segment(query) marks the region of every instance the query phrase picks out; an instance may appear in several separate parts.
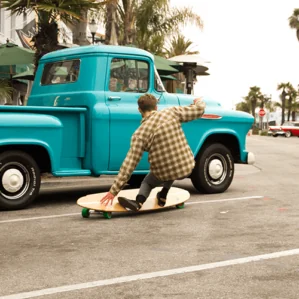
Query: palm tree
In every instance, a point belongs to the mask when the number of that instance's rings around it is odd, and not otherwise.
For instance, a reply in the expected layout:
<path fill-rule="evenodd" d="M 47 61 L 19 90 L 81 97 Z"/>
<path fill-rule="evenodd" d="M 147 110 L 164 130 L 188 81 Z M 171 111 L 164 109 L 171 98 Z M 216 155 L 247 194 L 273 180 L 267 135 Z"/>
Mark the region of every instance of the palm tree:
<path fill-rule="evenodd" d="M 293 104 L 292 113 L 292 121 L 295 121 L 296 119 L 296 115 L 299 110 L 299 102 L 295 101 Z"/>
<path fill-rule="evenodd" d="M 297 92 L 291 84 L 290 83 L 288 96 L 287 109 L 288 109 L 287 120 L 290 121 L 290 118 L 295 105 L 296 105 Z"/>
<path fill-rule="evenodd" d="M 249 101 L 251 105 L 251 114 L 253 115 L 254 119 L 254 126 L 256 122 L 255 117 L 255 112 L 256 108 L 263 96 L 261 92 L 260 87 L 254 86 L 252 88 L 251 86 L 249 92 L 247 96 Z"/>
<path fill-rule="evenodd" d="M 141 0 L 141 1 L 137 8 L 136 15 L 136 42 L 137 46 L 141 48 L 146 50 L 150 49 L 157 38 L 161 40 L 165 40 L 165 37 L 179 31 L 179 26 L 184 25 L 190 22 L 194 24 L 199 28 L 203 28 L 203 24 L 201 19 L 199 15 L 195 14 L 192 10 L 193 9 L 185 8 L 180 9 L 176 8 L 170 8 L 170 0 Z"/>
<path fill-rule="evenodd" d="M 190 9 L 186 8 L 179 9 L 175 8 L 170 8 L 170 0 L 107 0 L 105 23 L 106 28 L 105 39 L 105 43 L 111 44 L 111 28 L 115 27 L 118 44 L 123 45 L 132 45 L 150 51 L 155 54 L 164 53 L 165 38 L 174 33 L 179 31 L 179 26 L 187 24 L 189 22 L 195 24 L 198 28 L 203 28 L 203 24 L 201 18 Z M 115 14 L 115 8 L 117 13 Z"/>
<path fill-rule="evenodd" d="M 105 29 L 105 43 L 107 44 L 114 45 L 118 45 L 119 33 L 119 16 L 117 15 L 118 1 L 119 0 L 110 0 L 106 5 Z"/>
<path fill-rule="evenodd" d="M 12 99 L 12 96 L 13 88 L 10 83 L 9 79 L 2 79 L 1 77 L 0 82 L 0 95 L 1 99 L 6 99 L 7 101 L 7 103 L 11 103 Z"/>
<path fill-rule="evenodd" d="M 259 105 L 260 103 L 260 108 L 263 109 L 270 100 L 272 98 L 264 94 L 261 94 L 260 98 L 260 102 Z"/>
<path fill-rule="evenodd" d="M 285 121 L 285 115 L 286 101 L 287 95 L 289 100 L 291 98 L 290 95 L 292 88 L 292 87 L 291 83 L 287 82 L 289 83 L 282 83 L 278 84 L 277 88 L 278 92 L 280 90 L 282 90 L 282 92 L 280 96 L 281 102 L 282 116 L 281 123 L 282 125 Z M 289 107 L 289 104 L 288 105 Z"/>
<path fill-rule="evenodd" d="M 248 112 L 246 113 L 251 113 L 251 108 L 250 103 L 246 98 L 248 97 L 244 97 L 245 101 L 240 102 L 236 104 L 236 110 L 241 111 Z"/>
<path fill-rule="evenodd" d="M 199 51 L 190 51 L 190 46 L 192 45 L 192 41 L 189 41 L 191 40 L 185 38 L 181 33 L 177 33 L 170 41 L 170 46 L 167 50 L 166 48 L 166 55 L 168 58 L 180 55 L 189 54 L 199 54 Z"/>
<path fill-rule="evenodd" d="M 296 31 L 297 40 L 299 41 L 299 9 L 297 8 L 295 9 L 294 9 L 293 13 L 289 18 L 289 24 L 290 28 L 295 29 Z"/>
<path fill-rule="evenodd" d="M 37 17 L 37 32 L 33 38 L 34 46 L 36 50 L 35 59 L 35 72 L 39 60 L 42 56 L 49 52 L 59 49 L 58 40 L 58 20 L 60 20 L 67 24 L 76 22 L 82 18 L 82 15 L 89 10 L 98 8 L 103 3 L 99 3 L 95 0 L 21 0 L 2 0 L 1 5 L 8 10 L 10 10 L 12 14 L 19 15 L 25 13 L 35 13 Z"/>
<path fill-rule="evenodd" d="M 122 5 L 119 5 L 118 10 L 120 17 L 121 20 L 123 20 L 123 44 L 126 45 L 133 44 L 136 39 L 136 14 L 138 1 L 134 0 L 123 0 L 121 1 Z"/>

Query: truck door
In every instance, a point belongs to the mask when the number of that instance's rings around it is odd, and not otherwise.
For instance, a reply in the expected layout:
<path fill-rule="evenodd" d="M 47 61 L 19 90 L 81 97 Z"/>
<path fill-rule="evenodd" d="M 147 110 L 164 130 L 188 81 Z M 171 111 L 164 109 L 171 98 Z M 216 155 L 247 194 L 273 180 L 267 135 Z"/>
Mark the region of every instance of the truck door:
<path fill-rule="evenodd" d="M 133 59 L 132 57 L 120 56 L 114 55 L 109 58 L 108 65 L 107 83 L 105 97 L 106 103 L 110 112 L 110 148 L 109 171 L 118 171 L 129 149 L 131 137 L 134 132 L 140 125 L 142 117 L 138 110 L 138 106 L 137 102 L 139 97 L 144 94 L 150 92 L 150 78 L 154 78 L 154 69 L 151 60 L 145 57 Z M 147 153 L 144 153 L 143 157 L 135 170 L 149 170 L 149 165 L 147 160 L 148 156 Z M 154 95 L 158 98 L 159 94 Z"/>

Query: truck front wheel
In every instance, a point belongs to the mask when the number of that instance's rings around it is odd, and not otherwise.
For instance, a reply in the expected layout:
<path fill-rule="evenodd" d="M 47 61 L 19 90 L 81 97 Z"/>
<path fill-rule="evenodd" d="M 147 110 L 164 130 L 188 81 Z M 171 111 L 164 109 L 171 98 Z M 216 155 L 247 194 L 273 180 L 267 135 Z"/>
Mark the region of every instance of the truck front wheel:
<path fill-rule="evenodd" d="M 191 178 L 193 185 L 197 190 L 201 192 L 210 194 L 215 193 L 221 193 L 227 190 L 231 183 L 234 175 L 234 163 L 232 155 L 228 148 L 223 145 L 218 143 L 207 146 L 197 157 L 196 160 L 196 164 L 192 174 Z"/>
<path fill-rule="evenodd" d="M 11 210 L 21 209 L 29 205 L 35 198 L 38 195 L 41 181 L 39 168 L 34 159 L 26 153 L 19 151 L 8 151 L 0 154 L 0 209 Z"/>

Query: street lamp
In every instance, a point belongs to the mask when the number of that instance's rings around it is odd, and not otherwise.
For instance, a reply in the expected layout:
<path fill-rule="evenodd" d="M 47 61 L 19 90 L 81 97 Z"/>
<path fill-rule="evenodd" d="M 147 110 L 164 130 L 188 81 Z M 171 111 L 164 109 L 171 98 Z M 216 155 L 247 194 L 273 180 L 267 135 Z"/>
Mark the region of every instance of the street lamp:
<path fill-rule="evenodd" d="M 93 18 L 90 24 L 89 23 L 89 27 L 92 37 L 92 44 L 94 44 L 95 40 L 95 36 L 98 26 L 94 19 Z"/>

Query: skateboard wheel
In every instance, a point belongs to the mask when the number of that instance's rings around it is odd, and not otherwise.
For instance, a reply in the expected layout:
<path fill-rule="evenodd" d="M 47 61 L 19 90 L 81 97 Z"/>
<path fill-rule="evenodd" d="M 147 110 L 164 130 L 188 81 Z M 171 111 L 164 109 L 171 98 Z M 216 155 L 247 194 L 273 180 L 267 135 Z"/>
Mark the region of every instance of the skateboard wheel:
<path fill-rule="evenodd" d="M 90 210 L 87 208 L 83 208 L 81 214 L 83 218 L 88 218 L 90 215 Z"/>
<path fill-rule="evenodd" d="M 182 203 L 175 206 L 177 207 L 175 208 L 179 209 L 183 209 L 184 207 L 184 203 Z"/>
<path fill-rule="evenodd" d="M 103 215 L 105 219 L 111 219 L 112 215 L 112 213 L 110 212 L 103 212 Z"/>

